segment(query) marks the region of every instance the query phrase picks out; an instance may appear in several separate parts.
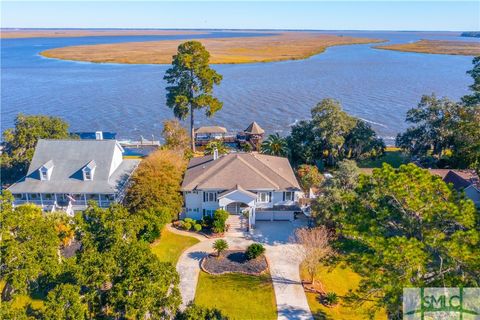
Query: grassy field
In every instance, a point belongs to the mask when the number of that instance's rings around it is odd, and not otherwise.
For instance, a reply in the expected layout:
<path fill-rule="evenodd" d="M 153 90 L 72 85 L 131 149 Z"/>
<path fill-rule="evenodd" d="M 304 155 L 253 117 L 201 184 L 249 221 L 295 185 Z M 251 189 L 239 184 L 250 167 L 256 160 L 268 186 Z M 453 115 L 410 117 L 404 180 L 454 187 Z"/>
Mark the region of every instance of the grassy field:
<path fill-rule="evenodd" d="M 267 319 L 276 319 L 277 317 L 275 297 L 270 275 L 255 276 L 239 274 L 211 275 L 201 271 L 196 291 L 195 303 L 203 306 L 214 307 L 220 310 L 231 319 L 256 319 L 260 320 Z"/>
<path fill-rule="evenodd" d="M 199 240 L 193 237 L 184 236 L 172 233 L 168 229 L 164 228 L 161 234 L 161 238 L 152 244 L 151 247 L 152 252 L 162 261 L 166 262 L 170 262 L 174 265 L 176 265 L 178 259 L 184 250 L 193 245 L 199 242 Z"/>
<path fill-rule="evenodd" d="M 341 302 L 337 305 L 333 307 L 326 307 L 317 300 L 317 295 L 313 293 L 306 293 L 309 306 L 315 319 L 336 319 L 349 320 L 368 319 L 368 309 L 373 305 L 367 302 L 359 306 L 346 306 Z M 340 297 L 346 294 L 350 290 L 356 289 L 361 279 L 359 275 L 348 268 L 337 267 L 331 270 L 327 267 L 321 267 L 318 274 L 317 281 L 321 282 L 324 288 L 328 292 L 334 292 Z M 387 319 L 385 311 L 381 310 L 375 314 L 374 319 Z M 301 271 L 302 279 L 309 279 L 308 274 L 302 270 Z"/>
<path fill-rule="evenodd" d="M 214 38 L 200 40 L 211 54 L 210 62 L 216 64 L 229 64 L 263 62 L 303 59 L 322 52 L 328 47 L 338 45 L 360 44 L 364 43 L 383 42 L 383 40 L 332 35 L 308 32 L 283 32 L 278 34 L 266 36 L 238 38 Z M 73 46 L 52 49 L 41 52 L 42 56 L 67 60 L 84 61 L 103 63 L 148 64 L 170 64 L 179 44 L 188 39 L 170 40 L 89 45 Z"/>
<path fill-rule="evenodd" d="M 393 50 L 398 51 L 423 53 L 440 54 L 459 55 L 476 56 L 480 55 L 480 43 L 478 42 L 457 41 L 441 40 L 421 40 L 411 43 L 395 44 L 389 45 L 377 46 L 374 48 L 380 49 Z"/>
<path fill-rule="evenodd" d="M 372 160 L 359 161 L 358 166 L 361 168 L 377 168 L 381 167 L 384 162 L 389 163 L 392 167 L 397 168 L 402 164 L 406 163 L 406 156 L 402 153 L 400 149 L 392 147 L 387 147 L 384 155 L 376 159 Z"/>

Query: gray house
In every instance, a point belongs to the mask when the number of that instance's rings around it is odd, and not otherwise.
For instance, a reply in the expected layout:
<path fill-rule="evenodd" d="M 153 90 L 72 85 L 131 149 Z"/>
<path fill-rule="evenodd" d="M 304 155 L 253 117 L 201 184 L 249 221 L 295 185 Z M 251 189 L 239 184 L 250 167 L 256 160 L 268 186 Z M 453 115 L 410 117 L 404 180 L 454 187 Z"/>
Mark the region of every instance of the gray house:
<path fill-rule="evenodd" d="M 129 178 L 138 165 L 139 160 L 123 159 L 123 148 L 114 140 L 39 140 L 36 147 L 32 161 L 25 177 L 8 188 L 15 198 L 14 205 L 18 205 L 26 203 L 33 203 L 48 211 L 63 210 L 70 214 L 77 210 L 84 210 L 89 200 L 97 201 L 98 205 L 102 207 L 107 207 L 113 202 L 122 201 Z"/>
<path fill-rule="evenodd" d="M 230 214 L 237 215 L 243 214 L 248 216 L 249 227 L 254 225 L 256 221 L 276 221 L 280 220 L 293 221 L 295 212 L 302 211 L 297 202 L 303 194 L 288 160 L 285 158 L 255 153 L 234 153 L 218 156 L 216 152 L 213 156 L 206 156 L 192 159 L 188 166 L 181 189 L 184 195 L 185 205 L 182 216 L 200 220 L 204 216 L 213 214 L 215 210 L 221 208 L 227 210 Z"/>

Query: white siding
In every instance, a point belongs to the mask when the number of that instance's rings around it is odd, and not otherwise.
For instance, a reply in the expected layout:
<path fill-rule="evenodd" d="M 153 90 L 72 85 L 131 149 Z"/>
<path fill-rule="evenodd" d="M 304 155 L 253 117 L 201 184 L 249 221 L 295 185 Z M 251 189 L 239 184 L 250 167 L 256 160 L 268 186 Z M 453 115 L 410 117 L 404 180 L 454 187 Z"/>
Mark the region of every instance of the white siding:
<path fill-rule="evenodd" d="M 111 176 L 113 172 L 117 169 L 122 162 L 123 160 L 122 151 L 120 146 L 118 145 L 116 145 L 114 151 L 110 169 L 109 174 L 109 176 Z"/>

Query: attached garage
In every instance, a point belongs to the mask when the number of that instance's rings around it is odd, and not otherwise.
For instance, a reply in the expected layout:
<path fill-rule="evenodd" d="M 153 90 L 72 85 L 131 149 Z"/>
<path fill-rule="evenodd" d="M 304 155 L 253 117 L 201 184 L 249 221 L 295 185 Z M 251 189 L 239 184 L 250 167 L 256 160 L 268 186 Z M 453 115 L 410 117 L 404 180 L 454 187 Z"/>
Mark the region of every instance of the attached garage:
<path fill-rule="evenodd" d="M 294 219 L 294 211 L 256 211 L 255 215 L 256 221 L 293 221 Z"/>

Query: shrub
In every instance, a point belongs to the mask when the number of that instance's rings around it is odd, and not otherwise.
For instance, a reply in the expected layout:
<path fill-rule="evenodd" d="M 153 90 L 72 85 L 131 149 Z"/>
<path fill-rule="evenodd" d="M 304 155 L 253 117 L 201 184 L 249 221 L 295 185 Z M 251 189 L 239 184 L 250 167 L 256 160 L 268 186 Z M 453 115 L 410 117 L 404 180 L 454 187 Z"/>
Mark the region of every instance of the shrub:
<path fill-rule="evenodd" d="M 260 256 L 265 252 L 265 248 L 262 244 L 258 243 L 253 243 L 248 247 L 246 251 L 246 255 L 248 259 L 254 259 Z"/>
<path fill-rule="evenodd" d="M 189 222 L 184 222 L 183 226 L 186 231 L 187 229 L 187 231 L 191 229 L 192 228 L 192 224 Z"/>
<path fill-rule="evenodd" d="M 213 245 L 213 249 L 217 251 L 217 257 L 220 257 L 221 253 L 222 252 L 228 249 L 228 243 L 223 239 L 219 239 L 215 241 Z"/>
<path fill-rule="evenodd" d="M 337 304 L 339 300 L 338 295 L 334 292 L 329 292 L 325 295 L 324 300 L 327 305 L 333 305 Z"/>
<path fill-rule="evenodd" d="M 192 301 L 183 312 L 178 312 L 174 320 L 191 320 L 195 319 L 214 320 L 228 320 L 228 317 L 222 314 L 220 310 L 216 309 L 211 309 L 206 307 L 195 305 Z"/>
<path fill-rule="evenodd" d="M 228 212 L 222 209 L 217 209 L 214 214 L 213 221 L 213 231 L 216 233 L 220 233 L 225 231 L 225 224 L 229 214 Z"/>
<path fill-rule="evenodd" d="M 208 215 L 204 216 L 201 222 L 201 225 L 206 228 L 212 228 L 213 226 L 213 217 L 212 217 Z"/>
<path fill-rule="evenodd" d="M 195 222 L 193 219 L 189 218 L 185 218 L 184 221 L 186 223 L 194 224 Z"/>
<path fill-rule="evenodd" d="M 202 228 L 201 224 L 195 224 L 194 226 L 194 230 L 198 232 L 202 230 Z"/>

